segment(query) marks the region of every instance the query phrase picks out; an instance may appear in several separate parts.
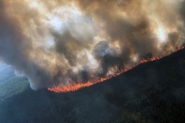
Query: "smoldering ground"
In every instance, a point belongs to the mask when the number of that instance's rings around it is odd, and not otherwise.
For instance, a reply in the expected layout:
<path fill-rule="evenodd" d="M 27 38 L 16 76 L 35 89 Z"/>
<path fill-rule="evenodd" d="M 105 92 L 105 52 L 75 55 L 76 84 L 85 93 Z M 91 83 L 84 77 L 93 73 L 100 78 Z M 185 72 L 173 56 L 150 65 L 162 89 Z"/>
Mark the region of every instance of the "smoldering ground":
<path fill-rule="evenodd" d="M 21 74 L 25 75 L 29 78 L 31 88 L 36 89 L 57 86 L 63 86 L 75 83 L 83 83 L 89 81 L 95 81 L 101 77 L 111 74 L 115 74 L 119 70 L 137 63 L 145 55 L 150 53 L 153 56 L 163 56 L 169 52 L 173 51 L 178 47 L 182 46 L 184 42 L 184 8 L 183 10 L 184 0 L 159 0 L 155 1 L 143 0 L 115 0 L 109 1 L 105 0 L 97 1 L 99 0 L 84 1 L 86 0 L 55 1 L 31 0 L 33 1 L 23 0 L 18 0 L 14 1 L 8 0 L 1 0 L 0 3 L 0 56 L 3 62 L 9 65 Z"/>

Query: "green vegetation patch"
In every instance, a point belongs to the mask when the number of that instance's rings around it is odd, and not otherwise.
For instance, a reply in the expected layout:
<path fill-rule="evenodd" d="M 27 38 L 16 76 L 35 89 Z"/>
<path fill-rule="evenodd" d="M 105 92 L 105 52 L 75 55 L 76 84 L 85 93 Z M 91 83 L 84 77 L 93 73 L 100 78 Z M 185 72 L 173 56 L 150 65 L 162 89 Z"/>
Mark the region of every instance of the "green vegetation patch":
<path fill-rule="evenodd" d="M 20 92 L 24 90 L 24 88 L 28 86 L 29 85 L 28 81 L 26 77 L 14 77 L 0 84 L 0 101 L 1 101 L 11 96 Z"/>

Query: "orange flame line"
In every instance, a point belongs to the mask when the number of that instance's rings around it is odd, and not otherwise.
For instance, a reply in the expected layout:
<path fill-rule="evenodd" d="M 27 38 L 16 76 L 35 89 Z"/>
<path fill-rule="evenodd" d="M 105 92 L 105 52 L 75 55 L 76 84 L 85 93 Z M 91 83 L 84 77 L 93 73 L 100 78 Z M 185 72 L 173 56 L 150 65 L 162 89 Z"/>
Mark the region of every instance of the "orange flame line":
<path fill-rule="evenodd" d="M 132 66 L 124 69 L 120 71 L 113 75 L 111 75 L 101 78 L 98 80 L 94 82 L 92 81 L 88 81 L 85 83 L 75 83 L 71 85 L 65 85 L 61 87 L 59 86 L 48 88 L 49 91 L 53 91 L 57 93 L 64 93 L 72 91 L 75 91 L 85 87 L 88 87 L 98 83 L 103 82 L 119 75 L 130 70 L 135 67 L 139 65 L 150 61 L 154 61 L 159 59 L 163 57 L 152 57 L 152 58 L 145 60 L 147 59 L 140 60 L 140 62 L 139 63 Z M 183 46 L 179 48 L 173 52 L 166 54 L 168 55 L 162 56 L 164 57 L 169 55 L 180 50 L 184 49 L 185 47 Z"/>

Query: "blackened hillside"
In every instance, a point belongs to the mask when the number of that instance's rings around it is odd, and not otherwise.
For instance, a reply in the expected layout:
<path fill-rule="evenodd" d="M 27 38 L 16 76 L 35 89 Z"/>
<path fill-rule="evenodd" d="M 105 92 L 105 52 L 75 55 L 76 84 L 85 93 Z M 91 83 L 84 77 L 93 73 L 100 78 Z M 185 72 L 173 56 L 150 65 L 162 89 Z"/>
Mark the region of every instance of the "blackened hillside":
<path fill-rule="evenodd" d="M 91 87 L 85 88 L 74 92 L 64 93 L 57 93 L 51 92 L 45 89 L 37 91 L 33 91 L 28 86 L 25 90 L 10 97 L 0 103 L 0 123 L 181 123 L 185 122 L 184 117 L 185 119 L 185 49 L 184 49 L 159 60 L 142 64 L 127 72 L 106 82 L 97 84 Z"/>

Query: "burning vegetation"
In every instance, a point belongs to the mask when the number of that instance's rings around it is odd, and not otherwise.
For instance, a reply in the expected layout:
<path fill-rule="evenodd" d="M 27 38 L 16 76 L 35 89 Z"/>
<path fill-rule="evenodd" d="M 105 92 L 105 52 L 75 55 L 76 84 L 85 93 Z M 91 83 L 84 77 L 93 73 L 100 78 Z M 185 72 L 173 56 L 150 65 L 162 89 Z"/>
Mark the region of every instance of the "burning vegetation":
<path fill-rule="evenodd" d="M 58 86 L 50 88 L 48 88 L 48 90 L 53 91 L 59 93 L 63 93 L 71 91 L 75 91 L 82 88 L 92 86 L 94 84 L 95 84 L 106 81 L 107 80 L 117 76 L 121 74 L 121 73 L 128 72 L 126 71 L 130 70 L 140 64 L 145 63 L 150 61 L 154 61 L 159 59 L 163 57 L 150 57 L 152 58 L 143 59 L 137 64 L 134 65 L 128 68 L 122 70 L 112 75 L 106 76 L 108 77 L 101 78 L 98 80 L 94 82 L 87 81 L 86 83 L 76 83 L 72 85 L 66 86 L 61 86 L 63 87 Z M 175 51 L 173 52 L 176 52 L 180 50 L 184 49 L 184 46 L 183 46 L 179 48 Z M 166 54 L 168 55 L 164 55 L 167 56 L 171 54 L 171 53 Z"/>
<path fill-rule="evenodd" d="M 183 6 L 185 2 L 184 0 L 158 0 L 154 1 L 144 0 L 116 0 L 112 1 L 102 0 L 101 1 L 95 0 L 88 1 L 80 0 L 65 0 L 55 1 L 33 0 L 18 0 L 14 1 L 10 0 L 0 0 L 0 55 L 1 61 L 12 66 L 19 74 L 26 75 L 29 79 L 30 87 L 35 90 L 42 88 L 47 88 L 52 91 L 59 92 L 63 92 L 74 91 L 109 79 L 129 70 L 142 63 L 159 59 L 176 51 L 182 48 L 185 42 L 184 37 L 184 13 Z"/>

